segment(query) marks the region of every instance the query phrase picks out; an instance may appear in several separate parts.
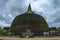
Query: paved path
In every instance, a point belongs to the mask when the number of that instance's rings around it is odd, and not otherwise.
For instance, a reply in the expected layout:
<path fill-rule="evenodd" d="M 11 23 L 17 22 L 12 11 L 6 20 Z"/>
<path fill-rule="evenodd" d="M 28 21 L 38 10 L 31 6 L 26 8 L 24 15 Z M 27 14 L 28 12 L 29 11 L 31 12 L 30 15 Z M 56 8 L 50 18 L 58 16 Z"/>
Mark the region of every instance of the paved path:
<path fill-rule="evenodd" d="M 20 38 L 8 37 L 0 37 L 0 40 L 60 40 L 60 37 L 56 37 L 50 38 Z"/>

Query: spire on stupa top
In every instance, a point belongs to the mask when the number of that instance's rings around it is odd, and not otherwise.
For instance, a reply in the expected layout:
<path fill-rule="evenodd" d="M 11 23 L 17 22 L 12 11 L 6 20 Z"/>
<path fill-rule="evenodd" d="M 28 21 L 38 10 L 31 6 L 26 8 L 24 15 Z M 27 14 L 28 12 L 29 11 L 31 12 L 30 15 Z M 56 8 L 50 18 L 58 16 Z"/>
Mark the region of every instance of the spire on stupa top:
<path fill-rule="evenodd" d="M 31 5 L 29 3 L 28 10 L 29 11 L 33 11 L 31 9 Z"/>
<path fill-rule="evenodd" d="M 27 13 L 31 14 L 32 12 L 30 3 L 28 7 Z"/>

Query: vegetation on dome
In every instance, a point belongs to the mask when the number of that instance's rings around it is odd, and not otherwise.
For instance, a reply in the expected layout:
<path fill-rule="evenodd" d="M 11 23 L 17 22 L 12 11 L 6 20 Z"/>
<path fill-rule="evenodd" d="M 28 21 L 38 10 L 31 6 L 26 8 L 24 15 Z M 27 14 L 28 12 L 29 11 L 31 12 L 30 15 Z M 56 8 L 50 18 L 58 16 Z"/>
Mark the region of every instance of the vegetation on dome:
<path fill-rule="evenodd" d="M 20 28 L 23 24 L 23 28 L 26 24 L 27 27 L 27 25 L 32 26 L 31 30 L 33 28 L 34 29 L 36 25 L 36 29 L 37 28 L 42 31 L 44 31 L 48 29 L 48 25 L 44 18 L 42 16 L 35 14 L 22 14 L 18 16 L 17 16 L 12 23 L 11 27 L 12 26 L 13 27 L 17 26 L 15 27 L 19 26 Z M 29 26 L 29 28 L 30 28 L 30 27 Z"/>

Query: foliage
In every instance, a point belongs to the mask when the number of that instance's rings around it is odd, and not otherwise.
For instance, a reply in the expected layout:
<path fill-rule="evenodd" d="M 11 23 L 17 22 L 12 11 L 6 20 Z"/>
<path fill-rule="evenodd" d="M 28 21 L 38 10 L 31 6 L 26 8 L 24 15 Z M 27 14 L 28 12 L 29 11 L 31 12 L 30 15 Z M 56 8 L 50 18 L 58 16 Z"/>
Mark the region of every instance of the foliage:
<path fill-rule="evenodd" d="M 1 30 L 1 26 L 0 28 Z"/>
<path fill-rule="evenodd" d="M 13 21 L 11 25 L 11 30 L 17 33 L 21 32 L 20 33 L 22 32 L 20 31 L 25 31 L 27 29 L 34 30 L 43 31 L 47 31 L 48 29 L 48 25 L 46 21 L 42 16 L 35 14 L 31 13 L 33 14 L 23 14 L 16 17 Z"/>
<path fill-rule="evenodd" d="M 3 36 L 4 32 L 4 29 L 0 29 L 0 36 Z"/>

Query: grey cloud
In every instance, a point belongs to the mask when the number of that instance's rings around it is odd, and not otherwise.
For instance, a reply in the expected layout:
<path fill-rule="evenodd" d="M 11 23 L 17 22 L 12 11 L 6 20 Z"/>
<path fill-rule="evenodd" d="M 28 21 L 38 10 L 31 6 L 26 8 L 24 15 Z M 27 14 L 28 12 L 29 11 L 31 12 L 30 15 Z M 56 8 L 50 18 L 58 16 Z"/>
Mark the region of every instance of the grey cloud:
<path fill-rule="evenodd" d="M 0 4 L 3 4 L 1 5 L 0 6 L 2 10 L 0 10 L 1 11 L 0 14 L 0 26 L 5 26 L 11 25 L 11 23 L 14 17 L 15 17 L 24 11 L 26 11 L 25 8 L 26 10 L 25 6 L 27 6 L 23 3 L 25 3 L 25 0 L 21 1 L 23 0 L 7 0 L 9 1 L 5 0 L 7 1 L 3 0 L 3 1 L 0 0 L 2 2 Z M 9 17 L 10 13 L 12 16 L 12 18 Z M 4 4 L 3 9 L 1 6 Z M 3 15 L 6 15 L 6 17 L 3 17 Z M 8 22 L 8 20 L 9 20 L 9 21 Z M 4 24 L 5 24 L 6 25 L 4 25 Z"/>
<path fill-rule="evenodd" d="M 46 20 L 48 22 L 49 26 L 59 26 L 59 23 L 58 23 L 60 20 L 59 18 L 60 18 L 60 10 L 59 9 L 60 9 L 60 0 L 49 0 L 47 1 L 45 0 L 43 1 L 43 3 L 40 3 L 41 2 L 41 0 L 31 0 L 31 5 L 32 5 L 32 8 L 34 12 L 36 12 L 37 14 L 42 15 Z M 11 23 L 13 19 L 18 15 L 25 12 L 25 11 L 27 11 L 27 8 L 28 7 L 27 4 L 29 4 L 29 2 L 27 2 L 27 0 L 7 0 L 5 1 L 5 0 L 2 1 L 2 2 L 4 1 L 4 3 L 2 3 L 2 5 L 0 5 L 0 21 L 2 26 L 7 26 L 7 25 L 11 25 Z M 33 7 L 33 5 L 35 5 L 36 3 L 38 3 L 37 6 L 35 6 Z M 6 15 L 6 17 L 3 17 L 4 14 Z M 37 7 L 37 8 L 34 8 L 34 7 Z M 10 16 L 12 16 L 11 18 Z M 5 5 L 3 6 L 3 5 Z M 41 8 L 43 8 L 41 9 Z M 9 16 L 9 15 L 11 15 Z M 4 20 L 2 21 L 2 20 Z M 4 21 L 6 21 L 4 22 Z M 1 0 L 0 0 L 1 1 Z M 38 2 L 39 2 L 39 3 Z M 44 3 L 45 2 L 45 3 Z M 1 3 L 0 4 L 1 4 Z M 32 4 L 33 4 L 33 5 Z M 38 6 L 38 7 L 37 6 Z M 12 20 L 11 20 L 12 19 Z M 8 21 L 9 20 L 9 21 Z M 3 23 L 2 22 L 3 22 Z M 6 24 L 5 23 L 6 23 Z M 56 24 L 55 23 L 56 23 Z M 5 24 L 5 25 L 4 24 Z M 52 25 L 53 24 L 53 25 Z M 55 24 L 55 25 L 54 24 Z"/>

